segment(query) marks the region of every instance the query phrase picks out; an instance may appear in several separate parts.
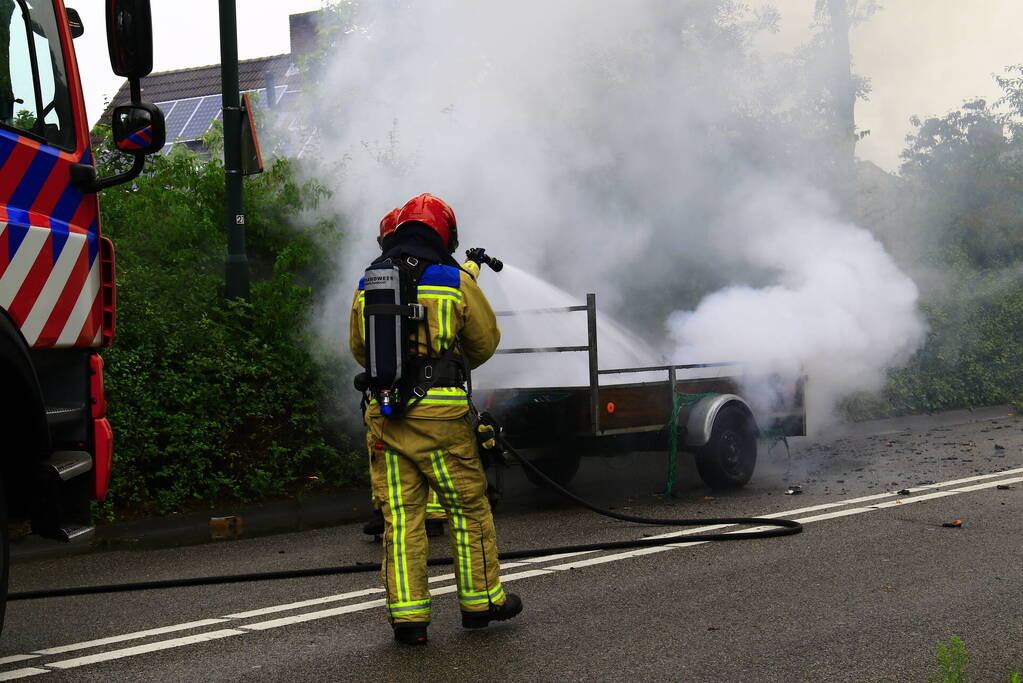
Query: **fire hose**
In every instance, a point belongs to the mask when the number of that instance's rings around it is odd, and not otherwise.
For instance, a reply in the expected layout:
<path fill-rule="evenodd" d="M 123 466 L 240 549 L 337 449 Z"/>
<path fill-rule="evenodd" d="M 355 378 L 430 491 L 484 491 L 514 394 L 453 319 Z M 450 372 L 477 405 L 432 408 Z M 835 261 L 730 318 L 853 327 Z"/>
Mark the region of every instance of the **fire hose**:
<path fill-rule="evenodd" d="M 768 526 L 773 528 L 742 531 L 689 534 L 678 536 L 580 544 L 503 552 L 499 554 L 499 560 L 512 560 L 564 554 L 653 547 L 679 543 L 695 543 L 711 541 L 735 541 L 786 536 L 800 533 L 804 529 L 799 522 L 785 519 L 754 517 L 688 518 L 651 518 L 624 514 L 600 508 L 564 488 L 549 478 L 524 456 L 512 447 L 499 432 L 497 439 L 502 448 L 553 489 L 578 504 L 598 514 L 621 521 L 652 525 L 677 526 L 720 525 L 745 525 Z M 380 571 L 381 564 L 358 562 L 354 564 L 303 569 L 221 575 L 25 591 L 8 594 L 8 601 L 210 585 L 314 577 Z M 427 566 L 444 566 L 454 564 L 454 558 L 429 558 Z"/>

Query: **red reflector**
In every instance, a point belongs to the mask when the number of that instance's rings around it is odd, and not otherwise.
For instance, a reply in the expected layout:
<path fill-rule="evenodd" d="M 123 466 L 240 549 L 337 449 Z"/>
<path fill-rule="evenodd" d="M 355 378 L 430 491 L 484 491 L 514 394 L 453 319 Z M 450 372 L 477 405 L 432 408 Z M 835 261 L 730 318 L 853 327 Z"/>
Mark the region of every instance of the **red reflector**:
<path fill-rule="evenodd" d="M 107 408 L 105 397 L 104 378 L 103 373 L 104 363 L 102 357 L 97 354 L 90 355 L 90 397 L 92 405 L 91 412 L 92 418 L 96 419 L 105 417 Z"/>
<path fill-rule="evenodd" d="M 112 466 L 113 436 L 112 428 L 108 420 L 104 418 L 94 420 L 94 437 L 95 449 L 94 454 L 95 498 L 100 501 L 104 500 L 108 490 L 111 478 Z"/>
<path fill-rule="evenodd" d="M 609 401 L 606 405 L 606 410 L 608 414 L 613 414 L 615 411 L 616 407 L 614 403 Z"/>
<path fill-rule="evenodd" d="M 100 244 L 101 299 L 102 319 L 102 346 L 109 346 L 112 342 L 115 330 L 116 322 L 115 311 L 116 303 L 114 248 L 112 242 L 107 237 L 100 237 Z"/>

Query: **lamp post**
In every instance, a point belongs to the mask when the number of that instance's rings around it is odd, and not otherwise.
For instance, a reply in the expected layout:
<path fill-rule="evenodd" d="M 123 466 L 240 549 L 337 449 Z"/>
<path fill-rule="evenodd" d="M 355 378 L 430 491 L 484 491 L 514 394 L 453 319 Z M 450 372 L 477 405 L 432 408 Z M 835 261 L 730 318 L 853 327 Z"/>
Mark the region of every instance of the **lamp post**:
<path fill-rule="evenodd" d="M 245 216 L 243 208 L 242 176 L 240 146 L 240 137 L 242 110 L 240 105 L 237 45 L 237 21 L 235 0 L 219 0 L 221 51 L 223 126 L 224 134 L 225 200 L 228 238 L 228 253 L 226 263 L 226 291 L 228 299 L 249 299 L 249 270 L 245 244 Z"/>

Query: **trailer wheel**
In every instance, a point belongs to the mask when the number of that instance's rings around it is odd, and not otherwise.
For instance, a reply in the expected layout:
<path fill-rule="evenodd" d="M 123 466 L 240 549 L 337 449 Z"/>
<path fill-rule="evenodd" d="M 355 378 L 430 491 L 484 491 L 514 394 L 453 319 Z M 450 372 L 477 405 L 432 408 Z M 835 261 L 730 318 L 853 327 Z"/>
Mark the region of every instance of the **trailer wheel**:
<path fill-rule="evenodd" d="M 580 465 L 581 455 L 580 449 L 575 444 L 566 444 L 559 447 L 550 447 L 536 450 L 534 456 L 530 458 L 530 462 L 544 475 L 562 487 L 566 486 L 576 474 Z M 530 468 L 524 466 L 526 477 L 534 485 L 541 488 L 550 488 L 549 484 L 540 477 Z"/>
<path fill-rule="evenodd" d="M 755 467 L 757 452 L 756 430 L 751 418 L 743 409 L 734 405 L 727 405 L 716 415 L 709 442 L 704 446 L 699 448 L 696 453 L 696 464 L 701 479 L 713 489 L 729 489 L 743 487 L 751 478 Z"/>

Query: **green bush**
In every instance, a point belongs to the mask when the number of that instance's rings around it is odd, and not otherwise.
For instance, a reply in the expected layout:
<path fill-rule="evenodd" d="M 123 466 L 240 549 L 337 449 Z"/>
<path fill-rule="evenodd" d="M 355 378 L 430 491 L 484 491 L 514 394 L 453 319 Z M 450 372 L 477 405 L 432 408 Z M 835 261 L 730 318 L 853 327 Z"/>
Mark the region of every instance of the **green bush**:
<path fill-rule="evenodd" d="M 115 467 L 111 491 L 102 513 L 109 516 L 127 511 L 158 513 L 227 501 L 256 501 L 322 486 L 362 485 L 366 462 L 345 434 L 327 428 L 321 416 L 335 414 L 342 408 L 328 399 L 330 382 L 349 373 L 337 354 L 314 354 L 314 340 L 306 330 L 314 287 L 324 284 L 327 271 L 324 246 L 336 249 L 342 235 L 336 224 L 307 218 L 325 191 L 314 184 L 297 184 L 288 161 L 278 160 L 264 173 L 245 180 L 248 249 L 253 282 L 250 302 L 225 302 L 223 273 L 226 250 L 223 168 L 217 161 L 203 161 L 187 151 L 148 159 L 145 174 L 133 182 L 104 192 L 101 202 L 104 233 L 114 241 L 117 257 L 117 330 L 113 347 L 104 351 L 110 418 L 115 430 Z"/>

